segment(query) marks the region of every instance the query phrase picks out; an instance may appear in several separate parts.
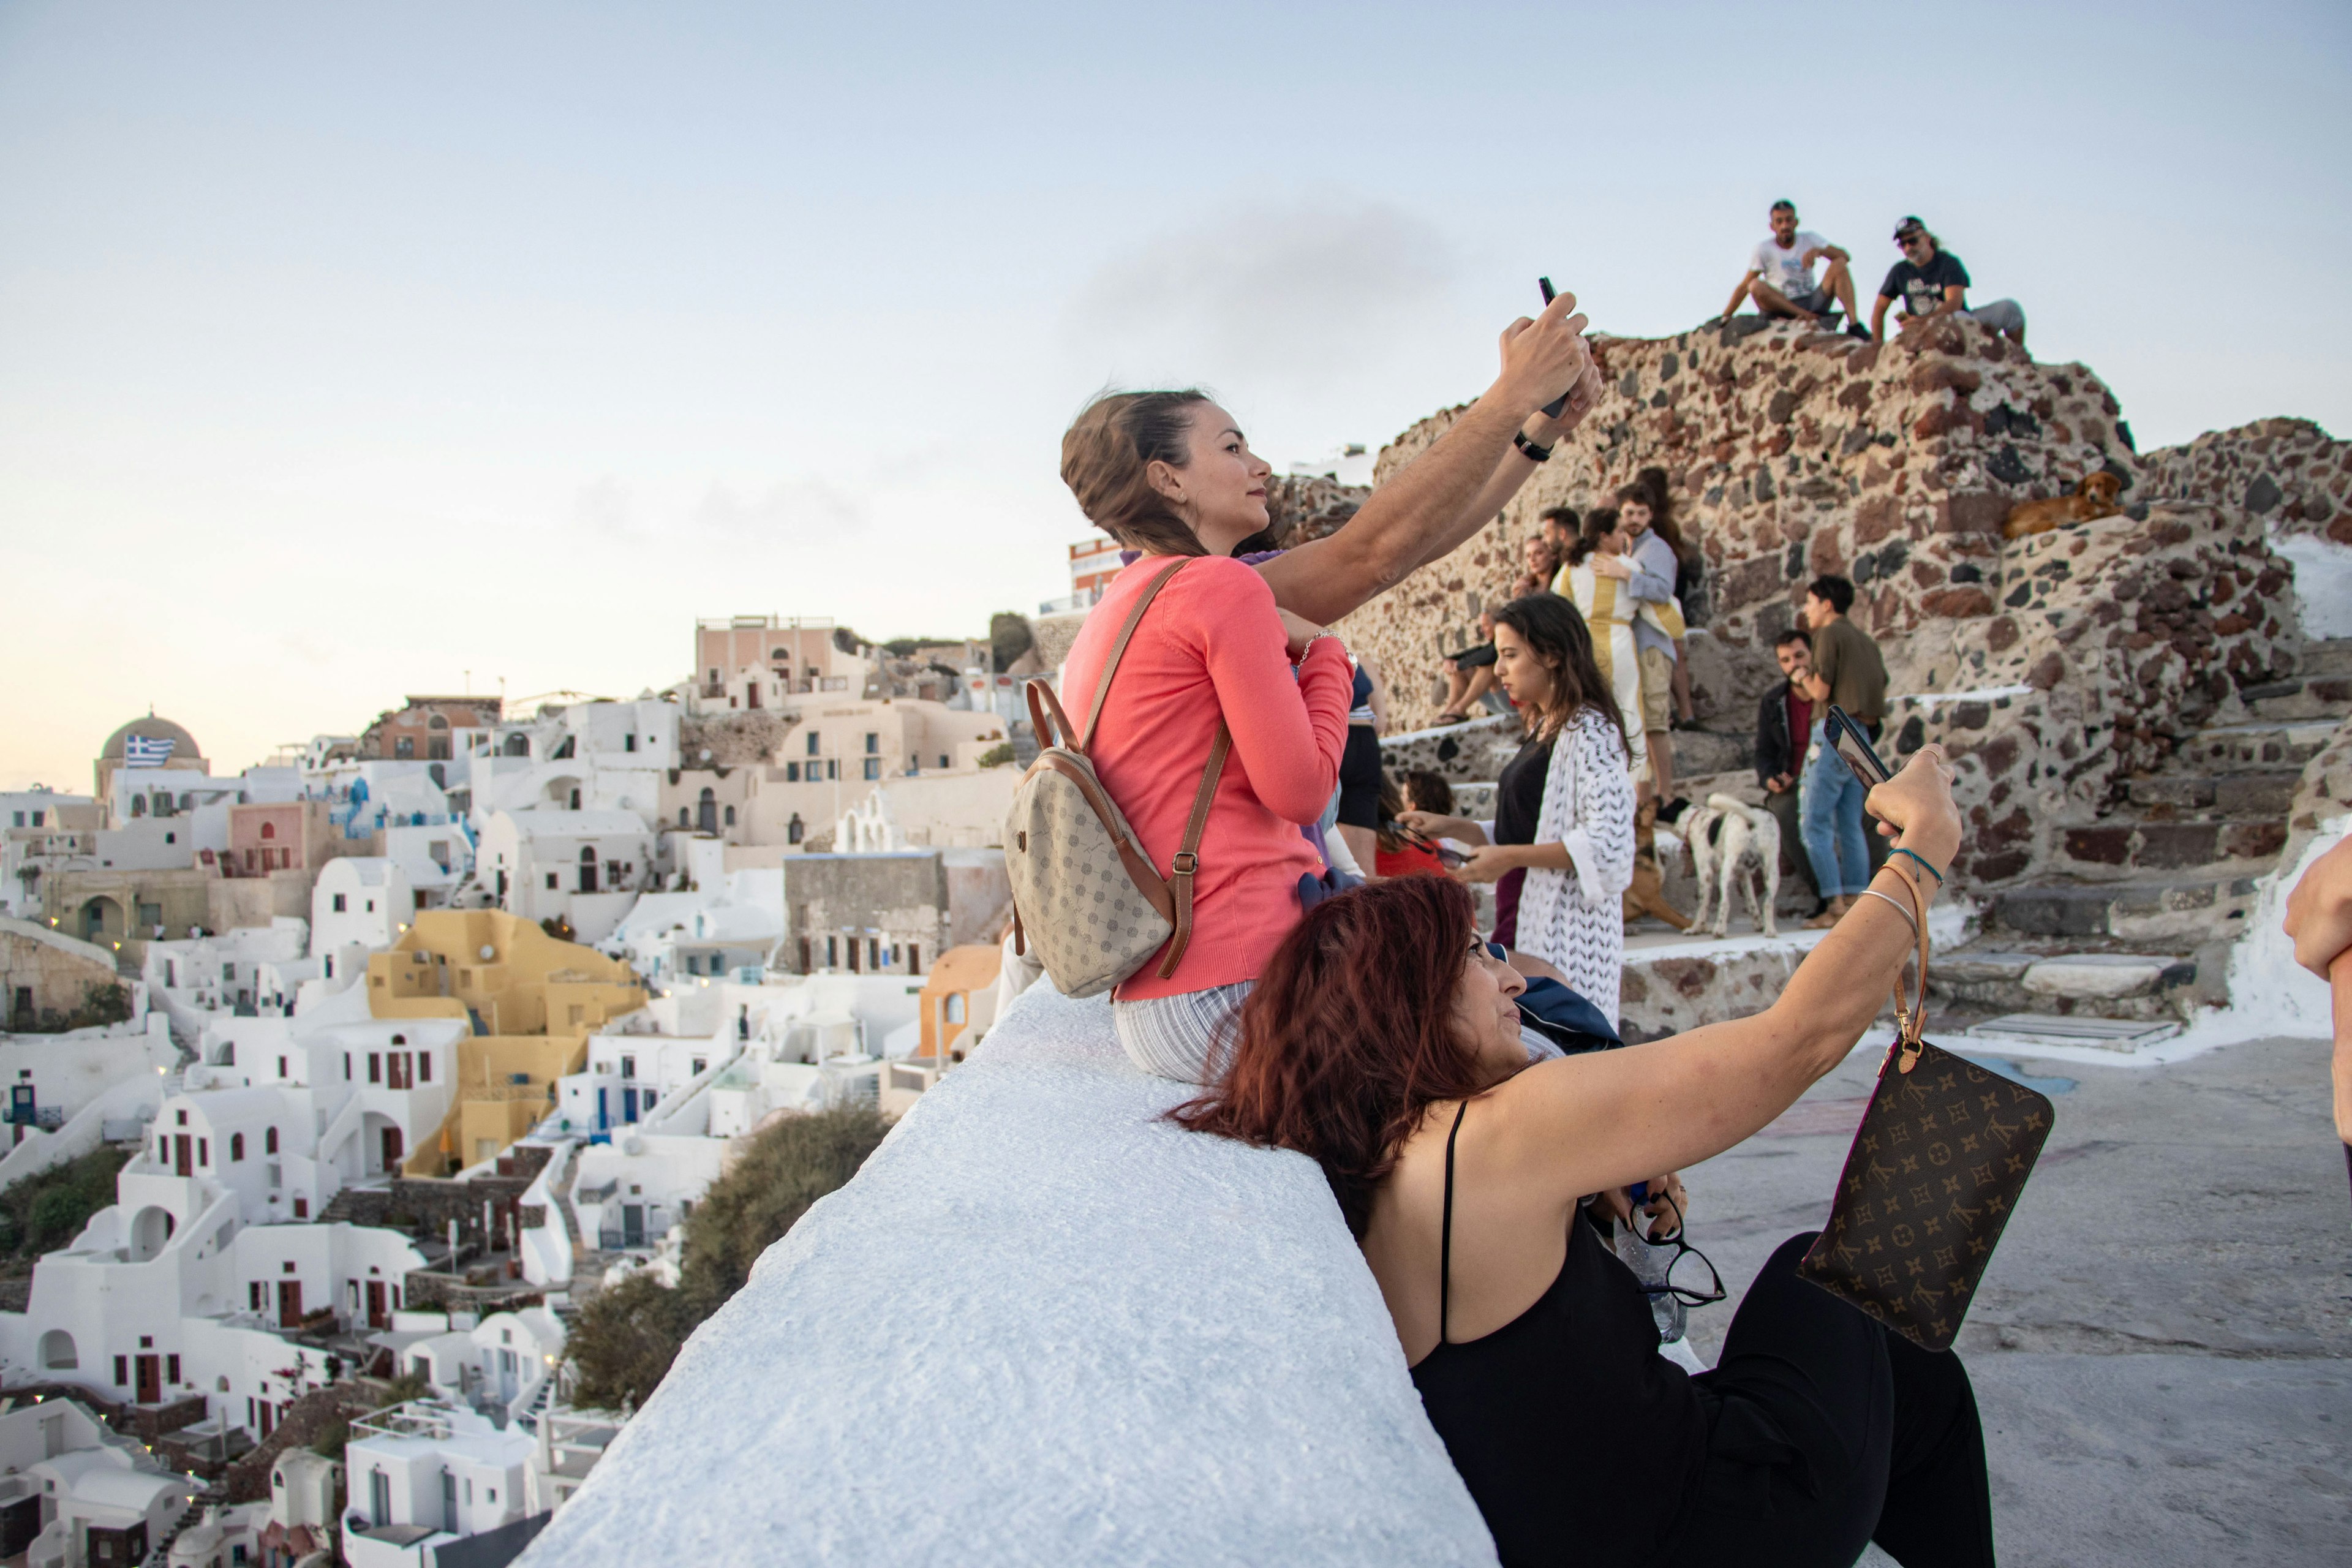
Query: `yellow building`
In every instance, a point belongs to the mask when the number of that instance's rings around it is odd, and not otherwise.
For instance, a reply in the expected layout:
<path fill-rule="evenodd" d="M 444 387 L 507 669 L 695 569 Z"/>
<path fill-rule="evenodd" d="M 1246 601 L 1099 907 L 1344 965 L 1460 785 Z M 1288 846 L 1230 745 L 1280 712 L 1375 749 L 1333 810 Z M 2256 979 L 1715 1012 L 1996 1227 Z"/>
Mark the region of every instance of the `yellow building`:
<path fill-rule="evenodd" d="M 994 944 L 970 944 L 950 948 L 939 955 L 924 982 L 919 999 L 920 1042 L 917 1058 L 961 1060 L 965 1053 L 959 1040 L 970 1029 L 985 1030 L 993 1021 L 994 995 L 1000 974 L 1002 949 Z"/>
<path fill-rule="evenodd" d="M 469 1019 L 474 1035 L 459 1042 L 455 1098 L 438 1139 L 414 1152 L 404 1167 L 410 1175 L 441 1176 L 494 1157 L 537 1124 L 552 1106 L 558 1079 L 585 1066 L 588 1037 L 610 1019 L 644 1006 L 646 994 L 626 963 L 548 935 L 535 924 L 494 909 L 420 911 L 392 949 L 371 955 L 367 981 L 372 1016 L 378 1018 L 448 1017 Z"/>

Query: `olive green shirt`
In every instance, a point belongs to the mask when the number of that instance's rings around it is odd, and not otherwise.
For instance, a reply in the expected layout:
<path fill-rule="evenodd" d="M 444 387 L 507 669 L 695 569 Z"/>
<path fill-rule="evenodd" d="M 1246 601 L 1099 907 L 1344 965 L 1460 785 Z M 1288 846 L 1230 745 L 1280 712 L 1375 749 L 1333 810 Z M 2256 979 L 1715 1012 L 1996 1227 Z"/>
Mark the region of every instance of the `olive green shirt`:
<path fill-rule="evenodd" d="M 1831 702 L 1864 725 L 1874 726 L 1884 720 L 1888 676 L 1875 640 L 1844 616 L 1839 616 L 1812 633 L 1811 662 L 1813 669 L 1827 685 Z"/>

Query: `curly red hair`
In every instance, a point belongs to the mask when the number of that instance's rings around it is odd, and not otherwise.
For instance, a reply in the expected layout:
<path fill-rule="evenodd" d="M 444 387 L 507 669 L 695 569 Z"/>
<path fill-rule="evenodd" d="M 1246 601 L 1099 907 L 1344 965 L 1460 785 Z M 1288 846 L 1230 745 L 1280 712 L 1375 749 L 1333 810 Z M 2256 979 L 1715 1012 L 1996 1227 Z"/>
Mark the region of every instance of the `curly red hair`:
<path fill-rule="evenodd" d="M 1430 1104 L 1475 1095 L 1484 1087 L 1473 1049 L 1454 1032 L 1451 1002 L 1476 933 L 1471 895 L 1452 879 L 1415 876 L 1369 884 L 1317 904 L 1276 951 L 1241 1011 L 1239 1035 L 1226 1075 L 1211 1091 L 1170 1113 L 1187 1129 L 1304 1152 L 1320 1163 L 1352 1231 L 1363 1236 L 1373 1192 Z"/>

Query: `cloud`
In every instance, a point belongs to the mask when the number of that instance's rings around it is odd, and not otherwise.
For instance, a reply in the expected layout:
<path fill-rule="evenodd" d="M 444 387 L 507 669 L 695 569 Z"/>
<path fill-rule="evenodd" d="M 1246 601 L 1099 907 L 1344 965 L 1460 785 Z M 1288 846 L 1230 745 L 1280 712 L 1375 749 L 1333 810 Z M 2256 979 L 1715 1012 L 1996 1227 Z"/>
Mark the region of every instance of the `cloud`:
<path fill-rule="evenodd" d="M 632 543 L 682 534 L 736 542 L 789 532 L 805 542 L 863 531 L 869 519 L 867 505 L 858 493 L 820 478 L 781 481 L 749 494 L 724 481 L 713 481 L 695 500 L 640 507 L 632 485 L 608 475 L 582 487 L 573 500 L 573 519 L 580 527 L 597 537 Z"/>
<path fill-rule="evenodd" d="M 1425 318 L 1454 276 L 1454 258 L 1443 234 L 1430 223 L 1387 203 L 1309 201 L 1276 207 L 1256 207 L 1166 235 L 1105 262 L 1081 289 L 1066 319 L 1073 347 L 1083 358 L 1139 366 L 1188 365 L 1258 381 L 1327 383 L 1334 374 L 1359 370 L 1385 356 L 1395 335 Z"/>
<path fill-rule="evenodd" d="M 803 479 L 777 484 L 756 495 L 745 497 L 725 483 L 714 483 L 688 514 L 689 526 L 709 534 L 734 538 L 787 531 L 814 530 L 828 534 L 861 531 L 867 521 L 867 507 L 858 496 L 822 479 Z"/>

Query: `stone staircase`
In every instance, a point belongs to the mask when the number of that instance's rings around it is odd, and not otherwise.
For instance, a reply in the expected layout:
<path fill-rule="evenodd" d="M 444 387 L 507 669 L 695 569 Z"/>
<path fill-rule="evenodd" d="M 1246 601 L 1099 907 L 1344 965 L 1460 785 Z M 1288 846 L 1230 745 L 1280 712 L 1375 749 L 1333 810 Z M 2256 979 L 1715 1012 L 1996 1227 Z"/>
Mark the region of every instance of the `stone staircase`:
<path fill-rule="evenodd" d="M 2303 768 L 2352 713 L 2352 639 L 2306 644 L 2297 679 L 2246 689 L 2227 719 L 2189 738 L 2154 774 L 2129 780 L 2116 806 L 2094 821 L 2060 826 L 2052 872 L 2030 884 L 1998 889 L 1987 900 L 1978 939 L 1942 958 L 1930 980 L 1939 1026 L 1951 1032 L 2014 1013 L 2145 1023 L 2189 1019 L 2200 1006 L 2226 1002 L 2229 951 L 2253 914 L 2259 879 L 2273 870 L 2287 838 L 2287 820 Z"/>

